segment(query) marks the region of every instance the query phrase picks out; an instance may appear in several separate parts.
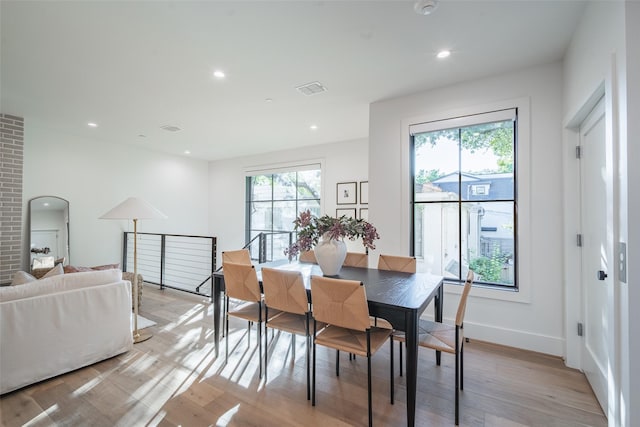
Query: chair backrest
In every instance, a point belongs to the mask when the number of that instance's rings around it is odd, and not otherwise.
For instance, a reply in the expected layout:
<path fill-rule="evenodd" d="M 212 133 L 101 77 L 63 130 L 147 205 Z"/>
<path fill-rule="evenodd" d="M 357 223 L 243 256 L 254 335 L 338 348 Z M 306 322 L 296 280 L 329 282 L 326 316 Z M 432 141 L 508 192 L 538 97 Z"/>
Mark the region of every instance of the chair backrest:
<path fill-rule="evenodd" d="M 469 270 L 467 277 L 460 300 L 456 316 L 456 326 L 462 326 L 463 324 L 464 318 L 468 296 L 471 289 L 474 278 L 474 274 L 472 270 Z"/>
<path fill-rule="evenodd" d="M 242 264 L 250 265 L 251 263 L 250 253 L 248 249 L 240 249 L 242 250 L 224 251 L 222 253 L 222 261 L 223 265 L 228 262 Z"/>
<path fill-rule="evenodd" d="M 378 270 L 386 270 L 410 273 L 416 273 L 416 261 L 415 257 L 396 256 L 390 255 L 386 255 L 380 254 L 378 261 Z"/>
<path fill-rule="evenodd" d="M 346 255 L 345 260 L 343 264 L 344 266 L 353 267 L 368 268 L 368 255 L 365 253 L 347 252 Z"/>
<path fill-rule="evenodd" d="M 225 292 L 229 297 L 241 300 L 257 302 L 261 300 L 261 292 L 255 269 L 253 265 L 240 264 L 228 262 L 224 264 L 223 272 L 225 283 Z"/>
<path fill-rule="evenodd" d="M 311 276 L 312 307 L 313 315 L 316 320 L 329 324 L 360 331 L 364 331 L 370 327 L 369 312 L 364 285 L 359 281 L 332 278 L 317 276 Z"/>
<path fill-rule="evenodd" d="M 262 283 L 265 302 L 268 307 L 291 313 L 300 314 L 304 314 L 309 311 L 309 307 L 307 293 L 304 284 L 302 272 L 280 270 L 271 268 L 262 268 Z"/>
<path fill-rule="evenodd" d="M 317 260 L 315 256 L 315 254 L 313 250 L 308 250 L 310 251 L 305 251 L 301 252 L 299 256 L 299 260 L 300 262 L 311 263 L 317 264 Z"/>

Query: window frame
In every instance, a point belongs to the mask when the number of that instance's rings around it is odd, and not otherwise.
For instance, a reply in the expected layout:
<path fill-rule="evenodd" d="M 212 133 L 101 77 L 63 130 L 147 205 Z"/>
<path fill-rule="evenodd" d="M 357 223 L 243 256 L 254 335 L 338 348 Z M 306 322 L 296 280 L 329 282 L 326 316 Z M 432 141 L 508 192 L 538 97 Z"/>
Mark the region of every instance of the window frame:
<path fill-rule="evenodd" d="M 517 138 L 517 148 L 514 159 L 518 166 L 518 180 L 516 186 L 518 224 L 517 228 L 518 262 L 518 288 L 475 285 L 473 295 L 475 297 L 504 301 L 531 303 L 531 244 L 532 238 L 531 223 L 531 97 L 521 97 L 464 107 L 451 107 L 406 118 L 401 121 L 402 176 L 406 177 L 401 192 L 402 203 L 400 220 L 402 228 L 405 232 L 400 235 L 402 245 L 411 251 L 413 247 L 412 217 L 413 178 L 411 174 L 413 157 L 412 146 L 410 142 L 410 126 L 422 123 L 446 120 L 451 118 L 485 113 L 491 111 L 513 108 L 518 109 Z M 462 288 L 456 282 L 456 286 L 445 286 L 445 293 L 460 294 Z M 445 284 L 453 283 L 445 279 Z"/>

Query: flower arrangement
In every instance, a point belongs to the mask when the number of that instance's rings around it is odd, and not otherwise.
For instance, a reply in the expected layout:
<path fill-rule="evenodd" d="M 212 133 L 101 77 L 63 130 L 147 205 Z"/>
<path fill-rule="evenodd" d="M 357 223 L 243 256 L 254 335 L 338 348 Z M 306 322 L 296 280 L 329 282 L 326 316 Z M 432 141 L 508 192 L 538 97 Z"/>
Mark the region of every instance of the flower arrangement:
<path fill-rule="evenodd" d="M 284 251 L 290 260 L 301 252 L 311 250 L 318 242 L 320 237 L 324 236 L 329 239 L 342 239 L 346 237 L 351 240 L 355 240 L 361 237 L 363 245 L 367 249 L 375 249 L 374 241 L 380 237 L 376 229 L 373 225 L 362 219 L 356 219 L 344 216 L 338 218 L 334 218 L 327 215 L 320 217 L 316 217 L 308 210 L 300 213 L 298 217 L 294 220 L 294 229 L 297 233 L 297 240 L 289 247 Z"/>

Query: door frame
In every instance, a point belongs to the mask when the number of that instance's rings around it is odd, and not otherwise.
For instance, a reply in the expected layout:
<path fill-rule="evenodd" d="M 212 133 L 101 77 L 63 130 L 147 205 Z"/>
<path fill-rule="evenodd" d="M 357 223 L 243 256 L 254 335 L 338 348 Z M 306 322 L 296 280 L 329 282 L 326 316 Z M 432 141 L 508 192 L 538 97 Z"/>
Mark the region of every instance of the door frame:
<path fill-rule="evenodd" d="M 621 331 L 619 275 L 615 259 L 617 255 L 616 242 L 620 241 L 619 224 L 618 148 L 619 144 L 618 136 L 619 132 L 615 73 L 615 56 L 612 56 L 611 67 L 607 76 L 574 113 L 570 114 L 563 122 L 563 157 L 564 179 L 563 203 L 564 227 L 564 277 L 565 317 L 565 362 L 567 366 L 581 370 L 583 358 L 583 337 L 578 336 L 577 325 L 584 322 L 581 262 L 581 251 L 577 244 L 577 236 L 581 231 L 580 210 L 574 207 L 580 206 L 580 167 L 576 157 L 576 147 L 580 141 L 580 125 L 604 95 L 605 120 L 606 194 L 603 202 L 607 205 L 606 255 L 611 263 L 607 273 L 611 279 L 611 284 L 608 289 L 609 311 L 609 320 L 612 330 L 607 339 L 609 361 L 607 418 L 610 426 L 620 425 L 621 418 L 620 409 L 621 375 L 622 360 L 620 335 Z"/>

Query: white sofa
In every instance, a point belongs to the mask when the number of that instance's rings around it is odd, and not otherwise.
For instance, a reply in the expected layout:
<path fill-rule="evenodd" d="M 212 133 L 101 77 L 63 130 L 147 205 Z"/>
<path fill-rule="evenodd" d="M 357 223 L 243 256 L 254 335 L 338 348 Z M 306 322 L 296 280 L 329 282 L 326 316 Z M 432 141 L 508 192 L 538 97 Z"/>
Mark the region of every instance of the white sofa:
<path fill-rule="evenodd" d="M 131 327 L 131 283 L 123 280 L 121 270 L 103 270 L 59 275 L 16 286 L 0 287 L 0 395 L 30 384 L 83 367 L 130 350 L 133 346 Z"/>

